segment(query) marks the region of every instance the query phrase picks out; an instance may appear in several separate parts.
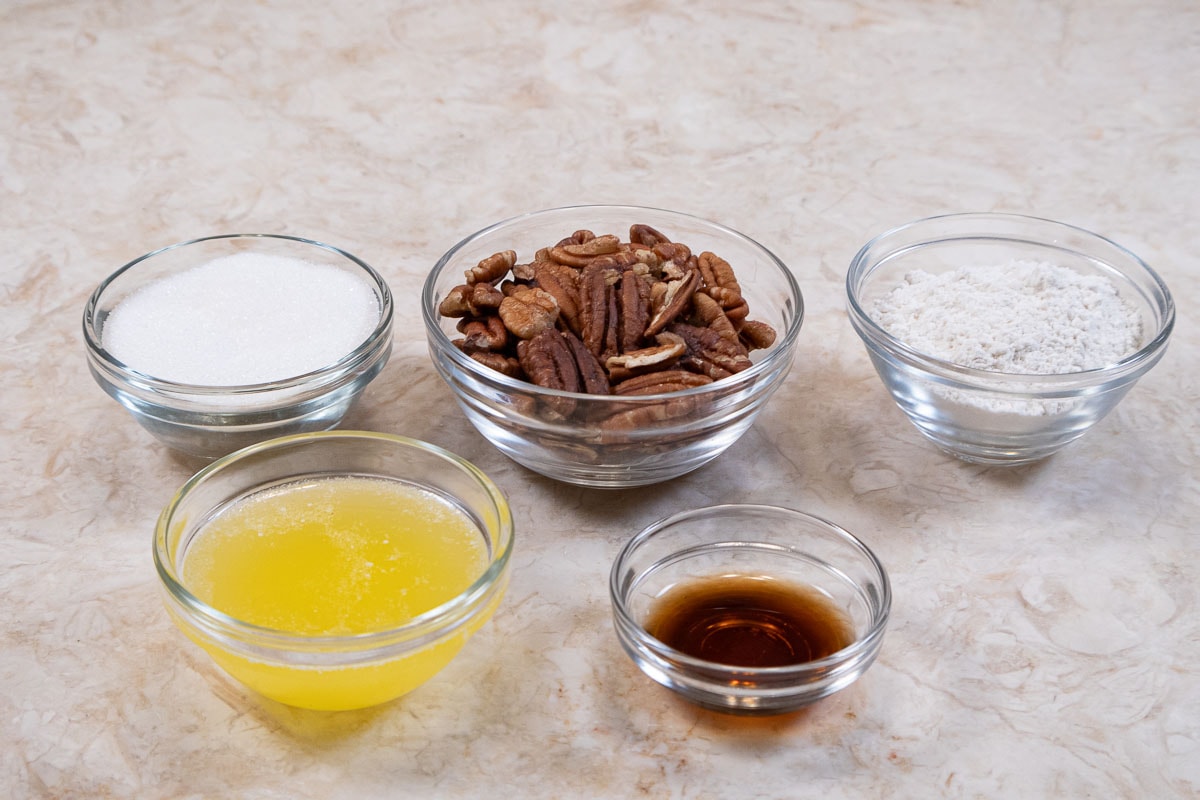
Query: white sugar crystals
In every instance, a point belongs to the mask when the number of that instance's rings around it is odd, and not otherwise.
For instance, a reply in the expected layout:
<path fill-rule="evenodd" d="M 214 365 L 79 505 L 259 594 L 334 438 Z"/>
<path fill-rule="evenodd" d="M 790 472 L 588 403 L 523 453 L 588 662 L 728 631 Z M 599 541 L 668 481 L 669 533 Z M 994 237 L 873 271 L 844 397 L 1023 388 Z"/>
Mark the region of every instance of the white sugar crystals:
<path fill-rule="evenodd" d="M 1143 341 L 1142 323 L 1137 311 L 1120 297 L 1114 284 L 1101 275 L 1083 275 L 1070 268 L 1039 261 L 1015 260 L 1000 266 L 964 266 L 936 275 L 917 269 L 906 274 L 902 283 L 877 299 L 869 313 L 886 332 L 921 353 L 965 367 L 1013 374 L 1054 375 L 1103 368 L 1138 350 Z"/>
<path fill-rule="evenodd" d="M 369 338 L 380 321 L 381 307 L 370 284 L 342 269 L 289 256 L 246 252 L 223 256 L 142 286 L 116 305 L 102 327 L 103 348 L 129 368 L 163 381 L 204 386 L 233 386 L 268 383 L 293 378 L 332 365 L 355 350 Z"/>

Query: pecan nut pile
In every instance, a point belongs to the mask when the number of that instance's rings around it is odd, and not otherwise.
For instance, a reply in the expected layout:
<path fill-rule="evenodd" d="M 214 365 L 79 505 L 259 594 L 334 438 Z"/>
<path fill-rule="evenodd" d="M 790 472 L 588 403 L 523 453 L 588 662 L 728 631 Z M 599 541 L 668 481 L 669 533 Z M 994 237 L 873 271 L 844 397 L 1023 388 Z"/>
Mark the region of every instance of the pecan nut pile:
<path fill-rule="evenodd" d="M 730 263 L 708 251 L 697 254 L 647 225 L 634 224 L 625 243 L 614 235 L 596 235 L 584 229 L 536 253 L 532 262 L 519 264 L 513 250 L 493 254 L 465 273 L 466 282 L 451 289 L 439 305 L 441 315 L 458 319 L 455 345 L 472 358 L 489 367 L 540 386 L 573 392 L 630 396 L 670 392 L 707 384 L 751 367 L 750 350 L 771 347 L 777 334 L 769 324 L 747 319 L 749 309 Z"/>

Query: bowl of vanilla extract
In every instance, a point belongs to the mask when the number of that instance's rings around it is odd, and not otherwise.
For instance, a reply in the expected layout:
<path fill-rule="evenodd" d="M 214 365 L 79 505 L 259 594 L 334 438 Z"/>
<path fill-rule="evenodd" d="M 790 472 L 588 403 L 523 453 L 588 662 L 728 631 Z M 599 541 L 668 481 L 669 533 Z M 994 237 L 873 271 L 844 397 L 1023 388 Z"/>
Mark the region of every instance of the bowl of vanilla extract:
<path fill-rule="evenodd" d="M 892 595 L 886 570 L 874 553 L 857 537 L 832 522 L 796 510 L 768 505 L 728 504 L 684 511 L 651 524 L 627 542 L 613 564 L 609 585 L 616 633 L 625 651 L 645 674 L 693 703 L 718 711 L 749 716 L 791 712 L 835 693 L 855 682 L 877 658 L 889 617 Z"/>

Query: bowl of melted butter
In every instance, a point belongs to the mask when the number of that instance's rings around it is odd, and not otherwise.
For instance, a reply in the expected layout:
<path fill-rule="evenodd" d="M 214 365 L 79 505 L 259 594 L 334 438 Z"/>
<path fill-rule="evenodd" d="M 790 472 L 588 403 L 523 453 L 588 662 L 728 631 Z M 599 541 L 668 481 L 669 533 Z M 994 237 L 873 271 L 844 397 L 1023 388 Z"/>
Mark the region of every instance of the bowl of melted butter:
<path fill-rule="evenodd" d="M 464 459 L 424 442 L 379 433 L 348 431 L 301 434 L 256 444 L 212 463 L 184 485 L 163 510 L 156 529 L 153 553 L 167 612 L 181 631 L 232 677 L 257 694 L 286 705 L 315 710 L 343 710 L 368 707 L 393 700 L 423 685 L 448 664 L 495 612 L 507 587 L 514 523 L 505 497 L 490 479 Z"/>

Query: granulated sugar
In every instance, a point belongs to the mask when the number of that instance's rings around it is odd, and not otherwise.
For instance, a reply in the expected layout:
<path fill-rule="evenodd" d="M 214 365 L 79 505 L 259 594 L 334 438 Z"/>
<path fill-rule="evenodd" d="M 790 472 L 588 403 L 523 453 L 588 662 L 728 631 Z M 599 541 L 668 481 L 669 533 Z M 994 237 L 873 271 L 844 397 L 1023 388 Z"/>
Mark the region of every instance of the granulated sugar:
<path fill-rule="evenodd" d="M 1119 296 L 1114 285 L 1104 277 L 1084 275 L 1066 267 L 1048 263 L 1016 260 L 1002 266 L 966 266 L 937 275 L 918 270 L 907 274 L 903 283 L 876 301 L 870 314 L 885 331 L 922 353 L 963 366 L 1006 373 L 1036 375 L 1061 374 L 1104 367 L 1139 349 L 1143 329 L 1137 312 Z"/>
<path fill-rule="evenodd" d="M 380 307 L 370 284 L 336 267 L 285 257 L 254 253 L 243 253 L 221 258 L 146 285 L 119 303 L 105 321 L 102 334 L 104 348 L 132 369 L 166 381 L 211 386 L 231 386 L 283 380 L 331 365 L 353 351 L 369 337 L 380 319 Z"/>

